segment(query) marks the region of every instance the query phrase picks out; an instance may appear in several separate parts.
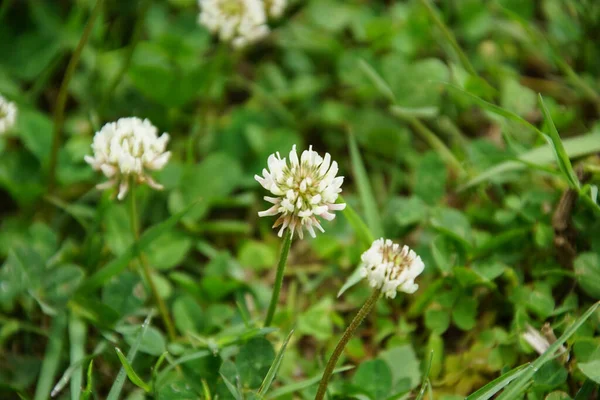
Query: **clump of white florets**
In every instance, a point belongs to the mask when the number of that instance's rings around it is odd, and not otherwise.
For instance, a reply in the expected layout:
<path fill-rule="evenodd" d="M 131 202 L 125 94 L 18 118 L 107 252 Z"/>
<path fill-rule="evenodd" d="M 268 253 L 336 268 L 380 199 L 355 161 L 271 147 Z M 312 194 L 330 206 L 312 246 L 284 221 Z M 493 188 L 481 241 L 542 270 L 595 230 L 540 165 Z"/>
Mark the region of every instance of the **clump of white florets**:
<path fill-rule="evenodd" d="M 338 166 L 336 161 L 331 162 L 331 156 L 327 153 L 324 158 L 310 148 L 304 151 L 299 160 L 295 144 L 289 154 L 289 165 L 286 158 L 281 158 L 279 153 L 273 154 L 268 158 L 268 170 L 263 168 L 263 176 L 254 175 L 256 180 L 276 197 L 265 196 L 264 199 L 274 205 L 270 208 L 257 214 L 262 217 L 280 214 L 273 227 L 281 226 L 278 234 L 281 238 L 284 229 L 289 228 L 293 234 L 295 230 L 302 239 L 304 228 L 315 238 L 315 227 L 324 232 L 317 216 L 330 221 L 336 217 L 333 211 L 342 210 L 347 206 L 342 203 L 336 203 L 343 181 L 343 177 L 337 176 Z"/>
<path fill-rule="evenodd" d="M 105 124 L 100 131 L 95 134 L 92 146 L 94 156 L 85 156 L 85 161 L 96 170 L 101 170 L 110 181 L 97 185 L 97 189 L 106 189 L 119 185 L 118 199 L 122 200 L 128 192 L 130 183 L 134 182 L 147 184 L 154 189 L 160 190 L 164 187 L 154 181 L 148 172 L 162 169 L 169 160 L 171 152 L 165 151 L 169 136 L 166 132 L 158 137 L 158 130 L 149 120 L 133 117 L 129 118 L 122 118 L 114 122 Z"/>
<path fill-rule="evenodd" d="M 214 34 L 218 34 L 220 39 L 224 41 L 230 41 L 234 47 L 240 48 L 260 40 L 269 34 L 269 28 L 267 24 L 267 20 L 268 16 L 276 18 L 282 15 L 286 4 L 286 0 L 198 0 L 201 11 L 197 21 Z"/>
<path fill-rule="evenodd" d="M 9 101 L 0 94 L 0 134 L 4 133 L 11 129 L 14 125 L 16 121 L 17 113 L 17 108 L 14 103 Z"/>
<path fill-rule="evenodd" d="M 406 245 L 402 247 L 388 239 L 382 238 L 374 241 L 370 248 L 362 254 L 361 258 L 362 262 L 361 275 L 366 278 L 371 286 L 382 291 L 389 298 L 395 298 L 398 290 L 407 293 L 413 293 L 418 289 L 418 285 L 413 281 L 424 269 L 424 264 L 419 256 Z"/>

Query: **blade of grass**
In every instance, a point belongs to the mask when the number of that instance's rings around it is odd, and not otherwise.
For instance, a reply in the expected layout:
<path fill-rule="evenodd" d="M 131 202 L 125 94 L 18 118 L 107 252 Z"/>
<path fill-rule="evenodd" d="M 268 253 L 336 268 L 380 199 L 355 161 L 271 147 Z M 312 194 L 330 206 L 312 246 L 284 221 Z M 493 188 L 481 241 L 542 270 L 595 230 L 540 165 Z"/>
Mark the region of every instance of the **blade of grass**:
<path fill-rule="evenodd" d="M 422 400 L 426 390 L 429 384 L 429 376 L 433 359 L 434 351 L 433 353 L 433 349 L 430 354 L 430 356 L 429 360 L 424 379 L 423 380 L 422 386 L 420 390 L 418 395 L 415 400 Z"/>
<path fill-rule="evenodd" d="M 143 339 L 150 324 L 152 317 L 152 313 L 147 316 L 145 320 L 141 326 L 140 332 L 135 342 L 128 352 L 126 360 L 131 364 L 135 358 L 139 347 Z M 121 368 L 116 378 L 106 399 L 107 400 L 118 400 L 121 391 L 126 377 L 127 373 L 124 367 Z"/>
<path fill-rule="evenodd" d="M 231 382 L 221 373 L 220 374 L 220 375 L 224 382 L 227 388 L 230 392 L 234 398 L 236 400 L 243 400 L 243 396 L 242 395 L 238 390 L 236 386 Z"/>
<path fill-rule="evenodd" d="M 63 132 L 65 106 L 67 101 L 69 84 L 74 74 L 85 46 L 91 34 L 95 22 L 102 10 L 103 0 L 97 0 L 88 20 L 81 37 L 70 59 L 58 93 L 54 111 L 54 122 L 53 137 L 48 172 L 48 193 L 52 195 L 56 181 L 56 172 L 58 160 L 58 154 L 61 147 Z"/>
<path fill-rule="evenodd" d="M 141 236 L 139 242 L 132 244 L 122 255 L 105 266 L 83 282 L 78 291 L 80 293 L 88 293 L 100 287 L 114 276 L 122 272 L 127 266 L 137 255 L 141 251 L 147 250 L 152 243 L 159 237 L 173 228 L 185 214 L 191 210 L 198 202 L 194 202 L 179 212 L 173 215 L 166 220 L 155 225 L 145 231 Z"/>
<path fill-rule="evenodd" d="M 504 374 L 490 382 L 478 390 L 467 397 L 466 400 L 485 400 L 489 399 L 505 387 L 524 373 L 527 366 L 530 364 L 528 363 L 517 367 Z"/>
<path fill-rule="evenodd" d="M 384 80 L 374 68 L 363 59 L 359 59 L 359 67 L 371 81 L 374 85 L 385 98 L 389 100 L 391 104 L 395 104 L 396 100 L 395 96 L 392 90 L 385 80 Z"/>
<path fill-rule="evenodd" d="M 93 368 L 93 360 L 91 360 L 88 366 L 87 373 L 87 381 L 85 390 L 82 392 L 81 396 L 81 400 L 87 400 L 91 397 L 93 384 L 93 374 L 92 376 Z"/>
<path fill-rule="evenodd" d="M 367 225 L 374 237 L 383 237 L 383 229 L 378 211 L 377 204 L 370 184 L 368 175 L 366 170 L 355 139 L 353 134 L 349 129 L 348 134 L 350 155 L 354 176 L 357 183 L 357 187 L 365 214 Z"/>
<path fill-rule="evenodd" d="M 434 6 L 433 6 L 429 0 L 420 0 L 427 10 L 431 18 L 441 31 L 443 35 L 448 42 L 456 53 L 460 61 L 463 66 L 470 74 L 474 76 L 478 76 L 476 71 L 470 62 L 468 58 L 461 48 L 452 32 L 446 25 L 442 20 Z"/>
<path fill-rule="evenodd" d="M 295 393 L 306 388 L 314 385 L 318 383 L 321 378 L 321 374 L 310 378 L 303 381 L 297 382 L 278 388 L 274 390 L 268 395 L 266 397 L 267 400 L 271 400 L 290 394 Z M 334 370 L 333 373 L 334 374 L 347 371 L 354 368 L 354 366 L 344 366 Z"/>
<path fill-rule="evenodd" d="M 505 389 L 497 399 L 498 400 L 510 400 L 515 399 L 520 392 L 528 385 L 530 380 L 539 369 L 548 361 L 553 358 L 558 348 L 564 344 L 577 330 L 597 309 L 600 305 L 600 301 L 593 305 L 579 318 L 552 344 L 548 348 L 545 352 L 526 368 L 522 374 L 509 386 Z"/>
<path fill-rule="evenodd" d="M 517 161 L 506 161 L 490 168 L 482 172 L 457 189 L 461 191 L 493 178 L 495 176 L 501 175 L 507 172 L 525 169 L 528 164 L 545 165 L 551 163 L 554 159 L 553 151 L 550 145 L 544 145 L 517 156 Z M 563 141 L 564 148 L 570 158 L 577 158 L 582 156 L 600 151 L 600 133 L 589 134 L 567 139 Z"/>
<path fill-rule="evenodd" d="M 51 330 L 38 380 L 34 397 L 35 400 L 44 400 L 49 398 L 52 386 L 60 361 L 64 340 L 64 335 L 67 324 L 67 316 L 65 312 L 61 312 L 55 316 L 52 322 Z"/>
<path fill-rule="evenodd" d="M 430 130 L 418 119 L 413 115 L 406 112 L 406 108 L 400 107 L 395 104 L 395 97 L 392 90 L 387 83 L 365 60 L 361 59 L 359 65 L 362 70 L 384 97 L 390 101 L 391 105 L 390 112 L 399 118 L 410 124 L 413 129 L 428 145 L 439 153 L 441 158 L 446 161 L 448 165 L 460 174 L 465 172 L 461 164 L 447 146 Z"/>
<path fill-rule="evenodd" d="M 359 239 L 366 248 L 370 247 L 373 241 L 375 240 L 373 235 L 367 226 L 355 210 L 341 196 L 338 196 L 339 202 L 347 204 L 345 208 L 342 212 L 354 230 Z"/>
<path fill-rule="evenodd" d="M 549 139 L 549 143 L 554 151 L 557 162 L 561 171 L 565 176 L 571 188 L 579 190 L 580 186 L 579 181 L 572 166 L 569 158 L 552 118 L 550 113 L 545 104 L 542 95 L 538 94 L 539 102 L 549 131 L 548 135 Z"/>
<path fill-rule="evenodd" d="M 598 384 L 590 379 L 586 379 L 586 380 L 580 389 L 577 393 L 574 399 L 575 400 L 589 400 L 591 397 L 594 390 Z"/>
<path fill-rule="evenodd" d="M 80 359 L 69 366 L 52 390 L 51 397 L 55 397 L 66 385 L 70 381 L 72 376 L 74 372 L 80 369 L 80 368 L 85 362 L 90 361 L 98 355 L 104 352 L 107 346 L 107 342 L 102 340 L 96 347 L 93 353 L 90 355 Z"/>
<path fill-rule="evenodd" d="M 135 371 L 125 356 L 119 348 L 115 347 L 115 350 L 123 368 L 125 369 L 127 375 L 132 383 L 141 388 L 147 393 L 151 391 L 150 385 L 143 381 Z"/>
<path fill-rule="evenodd" d="M 85 355 L 85 345 L 87 333 L 87 327 L 86 323 L 75 315 L 71 314 L 68 329 L 69 333 L 70 351 L 70 357 L 71 363 L 75 363 L 80 360 L 84 359 Z M 74 368 L 70 386 L 71 400 L 79 400 L 82 387 L 83 375 L 83 368 L 80 366 Z M 54 389 L 51 393 L 54 394 Z"/>
<path fill-rule="evenodd" d="M 560 54 L 556 46 L 548 40 L 548 38 L 526 19 L 495 1 L 494 6 L 504 13 L 508 18 L 522 27 L 529 36 L 533 46 L 539 49 L 539 41 L 547 44 L 550 56 L 557 66 L 567 78 L 571 85 L 579 89 L 588 98 L 595 101 L 597 107 L 600 106 L 600 96 L 583 78 L 579 76 Z"/>
<path fill-rule="evenodd" d="M 400 111 L 395 107 L 393 105 L 390 109 L 391 114 L 392 114 L 408 123 L 432 149 L 434 149 L 446 163 L 449 166 L 459 175 L 463 174 L 463 176 L 466 172 L 459 160 L 454 155 L 450 149 L 446 145 L 437 135 L 418 119 L 412 116 Z"/>
<path fill-rule="evenodd" d="M 278 371 L 280 366 L 287 346 L 294 332 L 294 329 L 292 329 L 287 336 L 283 343 L 281 348 L 276 357 L 274 361 L 271 365 L 267 374 L 263 380 L 260 387 L 258 391 L 258 395 L 264 395 L 269 389 Z"/>

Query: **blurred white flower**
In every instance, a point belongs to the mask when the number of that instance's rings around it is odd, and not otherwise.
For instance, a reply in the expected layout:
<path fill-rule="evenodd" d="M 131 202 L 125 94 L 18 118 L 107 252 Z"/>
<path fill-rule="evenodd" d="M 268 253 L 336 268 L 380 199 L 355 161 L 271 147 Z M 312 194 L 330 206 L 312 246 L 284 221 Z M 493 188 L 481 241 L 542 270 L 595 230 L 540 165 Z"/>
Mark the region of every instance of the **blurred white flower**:
<path fill-rule="evenodd" d="M 278 18 L 282 16 L 287 4 L 287 0 L 264 0 L 265 8 L 267 13 L 269 17 L 274 18 Z"/>
<path fill-rule="evenodd" d="M 171 153 L 165 150 L 170 136 L 165 132 L 158 138 L 158 130 L 148 119 L 142 120 L 136 117 L 119 119 L 115 122 L 105 124 L 100 131 L 95 134 L 92 146 L 94 156 L 85 155 L 85 160 L 94 170 L 101 170 L 110 181 L 97 185 L 97 189 L 106 189 L 118 185 L 119 187 L 118 199 L 122 200 L 128 192 L 130 181 L 134 180 L 139 183 L 146 183 L 154 189 L 161 190 L 162 186 L 154 181 L 147 171 L 162 169 L 169 160 Z"/>
<path fill-rule="evenodd" d="M 390 240 L 382 238 L 374 241 L 370 248 L 362 254 L 361 258 L 362 262 L 361 275 L 366 278 L 371 286 L 382 291 L 389 298 L 395 298 L 398 290 L 407 293 L 413 293 L 418 289 L 418 285 L 413 281 L 424 269 L 424 264 L 419 256 L 407 246 L 401 247 Z"/>
<path fill-rule="evenodd" d="M 540 355 L 546 352 L 550 345 L 557 340 L 552 328 L 549 323 L 545 323 L 540 332 L 527 323 L 526 332 L 522 333 L 522 338 Z M 568 354 L 565 346 L 561 346 L 556 350 L 556 355 L 566 355 L 566 359 L 568 360 Z"/>
<path fill-rule="evenodd" d="M 17 108 L 14 103 L 9 101 L 0 94 L 0 135 L 6 132 L 13 127 L 16 121 L 17 113 Z"/>
<path fill-rule="evenodd" d="M 231 41 L 234 47 L 240 48 L 264 38 L 269 32 L 267 24 L 267 17 L 263 0 L 198 0 L 201 11 L 197 21 L 213 33 L 218 34 L 221 40 L 226 41 Z"/>
<path fill-rule="evenodd" d="M 346 204 L 336 204 L 343 180 L 342 176 L 337 177 L 338 165 L 336 161 L 331 162 L 331 156 L 327 153 L 324 158 L 313 151 L 311 146 L 303 152 L 299 160 L 295 144 L 289 154 L 289 166 L 285 157 L 281 158 L 279 153 L 273 154 L 268 158 L 268 170 L 263 168 L 263 177 L 255 175 L 255 179 L 266 189 L 270 191 L 275 197 L 265 196 L 265 200 L 274 205 L 270 208 L 257 214 L 262 217 L 280 214 L 273 227 L 282 226 L 277 234 L 281 237 L 285 229 L 289 228 L 293 234 L 295 230 L 302 239 L 304 227 L 311 235 L 315 238 L 315 227 L 324 232 L 322 227 L 316 217 L 320 217 L 330 221 L 336 217 L 333 211 L 343 210 Z"/>

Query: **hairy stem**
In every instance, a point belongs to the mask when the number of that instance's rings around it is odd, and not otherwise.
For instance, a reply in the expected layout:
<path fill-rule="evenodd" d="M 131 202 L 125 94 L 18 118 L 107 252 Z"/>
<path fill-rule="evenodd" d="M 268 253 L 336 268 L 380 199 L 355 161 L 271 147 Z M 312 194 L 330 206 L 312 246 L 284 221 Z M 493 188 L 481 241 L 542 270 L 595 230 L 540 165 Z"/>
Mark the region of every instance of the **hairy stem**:
<path fill-rule="evenodd" d="M 167 333 L 171 341 L 176 340 L 176 333 L 167 308 L 163 298 L 160 295 L 153 280 L 150 266 L 144 254 L 138 249 L 138 256 L 144 277 L 150 288 L 152 295 L 154 301 L 158 307 L 159 312 L 167 330 Z M 131 182 L 129 195 L 130 199 L 130 217 L 131 227 L 136 243 L 139 239 L 139 229 L 137 217 L 137 211 L 135 195 L 135 182 Z"/>
<path fill-rule="evenodd" d="M 95 22 L 101 11 L 104 0 L 97 0 L 83 33 L 71 58 L 68 65 L 62 82 L 59 91 L 54 112 L 54 124 L 53 139 L 49 164 L 48 173 L 48 193 L 52 194 L 56 183 L 56 174 L 58 155 L 61 145 L 63 133 L 64 115 L 65 108 L 68 92 L 68 88 L 70 81 L 73 76 L 81 55 L 90 35 Z"/>
<path fill-rule="evenodd" d="M 264 325 L 266 327 L 270 326 L 276 309 L 283 280 L 284 272 L 292 240 L 292 232 L 290 228 L 286 232 L 283 242 L 276 274 L 275 284 L 272 295 Z"/>
<path fill-rule="evenodd" d="M 370 296 L 354 318 L 342 336 L 330 358 L 326 366 L 320 382 L 315 400 L 321 400 L 324 398 L 328 384 L 337 362 L 348 342 L 352 337 L 359 326 L 367 315 L 371 312 L 375 305 L 381 294 L 381 290 L 375 290 L 371 296 Z"/>

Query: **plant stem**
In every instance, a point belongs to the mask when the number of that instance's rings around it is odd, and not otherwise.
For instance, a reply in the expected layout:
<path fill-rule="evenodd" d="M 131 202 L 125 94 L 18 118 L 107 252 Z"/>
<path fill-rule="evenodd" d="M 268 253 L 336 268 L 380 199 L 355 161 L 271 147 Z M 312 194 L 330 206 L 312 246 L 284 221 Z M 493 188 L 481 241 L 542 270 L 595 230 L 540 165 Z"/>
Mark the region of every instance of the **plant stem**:
<path fill-rule="evenodd" d="M 367 315 L 371 312 L 375 305 L 381 294 L 381 290 L 375 290 L 365 303 L 351 322 L 338 343 L 326 366 L 320 382 L 315 400 L 321 400 L 324 398 L 329 380 L 332 374 L 336 364 L 341 354 L 358 327 Z"/>
<path fill-rule="evenodd" d="M 138 256 L 142 269 L 143 275 L 149 286 L 154 300 L 165 325 L 170 340 L 172 341 L 176 339 L 176 334 L 173 323 L 170 317 L 164 300 L 160 295 L 153 280 L 150 266 L 145 256 L 140 249 L 138 252 Z M 130 199 L 130 216 L 131 228 L 136 242 L 138 241 L 140 236 L 137 216 L 137 211 L 135 193 L 135 182 L 130 182 L 130 191 L 129 195 Z"/>
<path fill-rule="evenodd" d="M 287 229 L 283 242 L 277 269 L 275 284 L 272 295 L 264 325 L 266 327 L 270 326 L 276 309 L 283 280 L 284 272 L 292 240 L 292 233 L 291 229 Z"/>
<path fill-rule="evenodd" d="M 64 113 L 68 92 L 68 88 L 70 81 L 73 76 L 81 55 L 90 35 L 95 22 L 100 13 L 104 0 L 97 0 L 83 33 L 71 58 L 68 65 L 57 97 L 54 115 L 54 126 L 53 139 L 49 164 L 48 171 L 48 193 L 52 194 L 56 181 L 56 172 L 58 157 L 58 153 L 60 149 L 63 135 Z"/>

